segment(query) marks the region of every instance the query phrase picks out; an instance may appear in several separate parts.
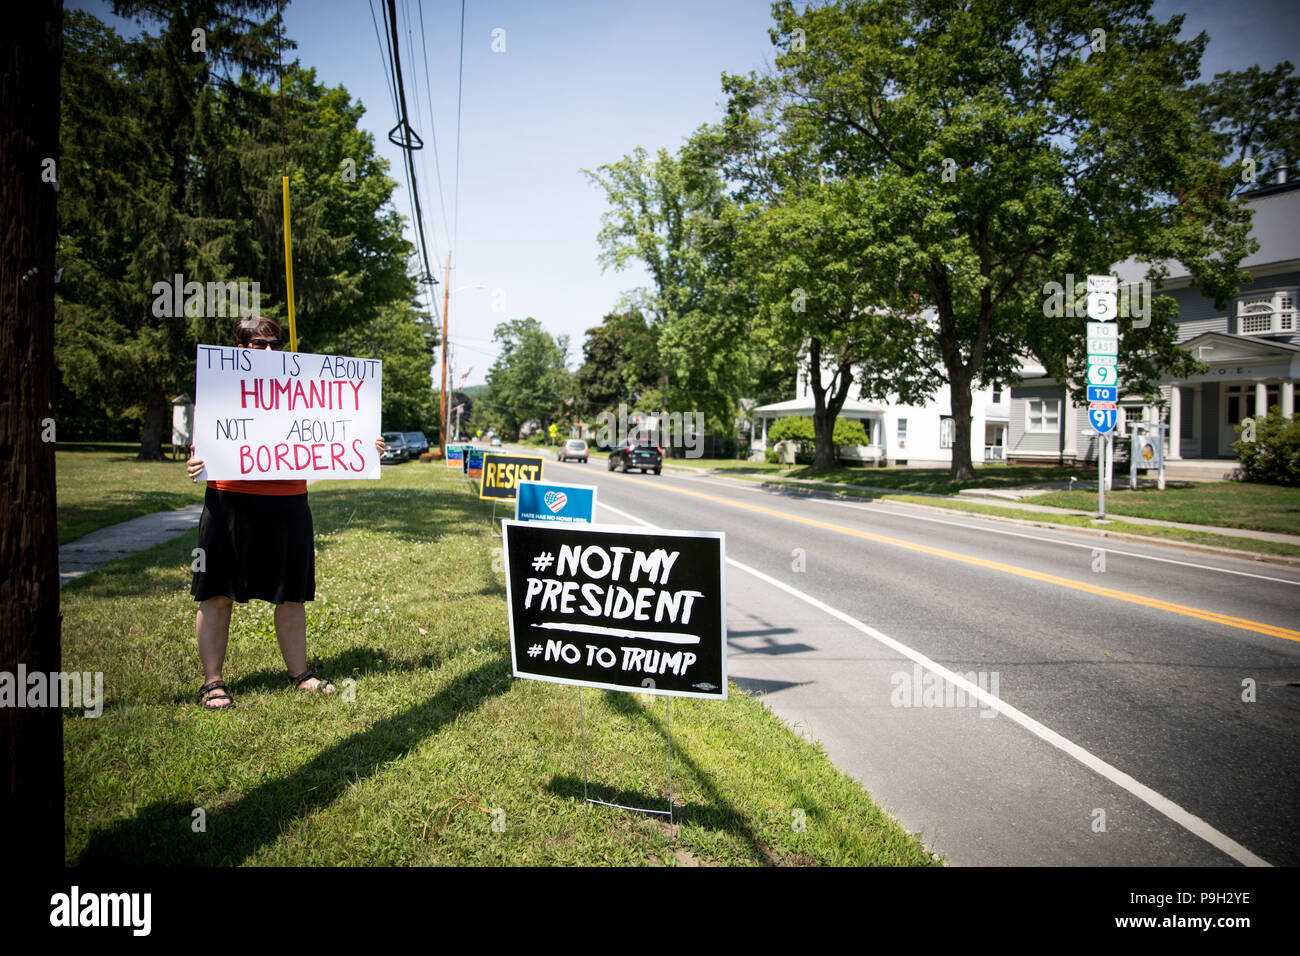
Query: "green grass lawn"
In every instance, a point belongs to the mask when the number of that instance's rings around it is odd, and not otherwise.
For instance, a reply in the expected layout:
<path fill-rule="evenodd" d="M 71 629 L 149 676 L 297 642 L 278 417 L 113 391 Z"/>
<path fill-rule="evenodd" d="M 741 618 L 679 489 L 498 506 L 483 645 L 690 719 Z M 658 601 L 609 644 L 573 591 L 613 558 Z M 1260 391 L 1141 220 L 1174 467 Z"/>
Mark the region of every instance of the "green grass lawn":
<path fill-rule="evenodd" d="M 494 570 L 489 503 L 475 500 L 458 472 L 414 462 L 385 470 L 379 482 L 322 482 L 310 491 L 317 546 L 317 600 L 308 607 L 309 655 L 353 700 L 302 693 L 286 686 L 267 604 L 236 607 L 225 676 L 238 705 L 232 712 L 205 712 L 194 702 L 201 675 L 194 640 L 194 604 L 188 592 L 194 531 L 68 584 L 62 594 L 64 670 L 103 671 L 107 701 L 101 717 L 90 719 L 69 711 L 65 717 L 66 857 L 69 864 L 260 865 L 672 865 L 693 862 L 739 865 L 927 865 L 936 862 L 923 846 L 880 811 L 860 786 L 733 684 L 729 701 L 676 700 L 671 704 L 676 839 L 661 818 L 584 805 L 577 688 L 510 677 L 503 573 Z M 584 690 L 590 794 L 609 802 L 664 808 L 667 788 L 664 699 Z M 128 462 L 104 461 L 98 471 L 105 491 L 136 481 Z"/>
<path fill-rule="evenodd" d="M 1078 470 L 1069 468 L 992 465 L 977 466 L 975 480 L 962 484 L 950 482 L 948 468 L 919 468 L 897 467 L 883 468 L 843 467 L 821 472 L 802 466 L 781 470 L 779 466 L 734 462 L 730 470 L 741 477 L 753 476 L 758 480 L 789 478 L 813 480 L 904 492 L 938 494 L 955 494 L 963 488 L 1009 488 L 1050 481 L 1065 481 L 1080 474 Z"/>
<path fill-rule="evenodd" d="M 56 453 L 57 518 L 60 544 L 76 539 L 94 530 L 149 513 L 177 508 L 203 500 L 204 487 L 190 481 L 186 475 L 183 461 L 140 462 L 135 460 L 139 444 L 71 444 L 59 443 Z"/>
<path fill-rule="evenodd" d="M 1117 488 L 1106 494 L 1106 511 L 1110 513 L 1189 523 L 1300 534 L 1300 489 L 1243 482 L 1208 482 L 1168 488 L 1164 491 L 1149 489 L 1130 490 Z M 1033 497 L 1032 503 L 1052 506 L 1096 510 L 1097 492 L 1061 491 Z"/>

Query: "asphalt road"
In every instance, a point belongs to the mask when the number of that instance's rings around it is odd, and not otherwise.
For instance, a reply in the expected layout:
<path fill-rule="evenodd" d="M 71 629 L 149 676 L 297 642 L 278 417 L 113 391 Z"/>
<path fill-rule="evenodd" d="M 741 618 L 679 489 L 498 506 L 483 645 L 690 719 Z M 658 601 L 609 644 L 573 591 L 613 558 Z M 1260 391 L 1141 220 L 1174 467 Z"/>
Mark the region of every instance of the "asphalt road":
<path fill-rule="evenodd" d="M 729 674 L 736 683 L 755 692 L 796 731 L 821 742 L 829 756 L 930 847 L 957 865 L 1300 865 L 1300 629 L 1300 570 L 1028 527 L 881 503 L 836 501 L 745 482 L 665 471 L 661 476 L 608 473 L 604 461 L 563 464 L 547 459 L 547 478 L 597 485 L 599 521 L 726 532 Z M 810 825 L 835 808 L 805 807 Z"/>

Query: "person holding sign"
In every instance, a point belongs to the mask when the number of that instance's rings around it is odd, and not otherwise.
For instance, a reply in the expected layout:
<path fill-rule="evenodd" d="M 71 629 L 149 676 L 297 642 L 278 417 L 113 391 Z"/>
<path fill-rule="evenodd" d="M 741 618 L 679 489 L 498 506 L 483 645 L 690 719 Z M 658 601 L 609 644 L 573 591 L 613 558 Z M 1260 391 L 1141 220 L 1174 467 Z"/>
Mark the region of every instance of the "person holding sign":
<path fill-rule="evenodd" d="M 235 706 L 222 677 L 233 604 L 258 599 L 273 603 L 276 635 L 292 684 L 302 690 L 334 693 L 336 689 L 307 667 L 305 602 L 315 598 L 314 532 L 305 479 L 291 480 L 209 480 L 199 530 L 199 550 L 191 590 L 199 605 L 196 617 L 196 636 L 205 679 L 198 700 L 205 709 L 218 710 Z M 278 350 L 282 344 L 280 326 L 269 318 L 250 316 L 239 320 L 234 329 L 236 343 L 240 348 Z M 203 473 L 204 465 L 192 445 L 186 471 L 194 482 Z M 374 443 L 381 456 L 385 446 L 381 436 Z"/>

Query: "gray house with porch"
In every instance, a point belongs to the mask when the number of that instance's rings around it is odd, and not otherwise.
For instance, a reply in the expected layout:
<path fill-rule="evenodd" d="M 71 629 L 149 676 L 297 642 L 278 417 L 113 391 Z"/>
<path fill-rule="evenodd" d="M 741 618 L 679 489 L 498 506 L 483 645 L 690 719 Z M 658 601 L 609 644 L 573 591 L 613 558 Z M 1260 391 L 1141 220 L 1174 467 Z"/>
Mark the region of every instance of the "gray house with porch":
<path fill-rule="evenodd" d="M 1297 321 L 1297 296 L 1300 291 L 1300 182 L 1286 183 L 1283 167 L 1280 183 L 1253 190 L 1246 198 L 1253 213 L 1251 234 L 1260 248 L 1241 263 L 1252 278 L 1223 311 L 1191 285 L 1188 271 L 1178 263 L 1170 263 L 1170 275 L 1161 291 L 1178 301 L 1178 343 L 1210 367 L 1206 373 L 1162 382 L 1160 403 L 1149 404 L 1140 396 L 1120 393 L 1120 421 L 1115 434 L 1126 434 L 1128 421 L 1165 422 L 1171 424 L 1166 450 L 1167 462 L 1202 460 L 1208 472 L 1223 471 L 1222 460 L 1236 458 L 1232 446 L 1243 418 L 1261 417 L 1275 405 L 1289 418 L 1295 413 L 1294 383 L 1300 375 L 1300 328 Z M 1022 384 L 1012 388 L 1007 458 L 1010 462 L 1068 464 L 1096 460 L 1098 440 L 1088 421 L 1086 406 L 1075 406 L 1066 391 L 1039 366 L 1026 362 L 1021 369 Z M 1130 260 L 1113 267 L 1121 285 L 1143 280 L 1147 265 Z"/>

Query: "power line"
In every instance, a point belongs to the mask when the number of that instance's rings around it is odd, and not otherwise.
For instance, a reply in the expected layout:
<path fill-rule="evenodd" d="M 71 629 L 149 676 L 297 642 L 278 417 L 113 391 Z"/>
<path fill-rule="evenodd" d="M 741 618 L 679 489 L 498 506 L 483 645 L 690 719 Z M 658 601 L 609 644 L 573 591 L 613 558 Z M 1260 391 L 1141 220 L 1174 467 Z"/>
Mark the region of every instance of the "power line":
<path fill-rule="evenodd" d="M 380 53 L 391 103 L 395 115 L 401 116 L 396 83 L 393 68 L 393 58 L 389 55 L 384 37 L 379 28 L 378 20 L 375 14 L 373 0 L 368 0 L 374 30 Z M 432 314 L 435 324 L 440 324 L 441 318 L 436 296 L 432 291 L 432 285 L 436 283 L 436 279 L 431 282 L 431 274 L 427 273 L 420 281 L 421 290 L 417 297 L 428 291 L 430 308 L 425 311 Z M 416 215 L 409 164 L 403 163 L 403 175 L 406 181 L 408 205 L 411 211 L 412 222 L 419 226 L 419 221 Z M 424 236 L 417 232 L 417 253 Z M 422 254 L 422 260 L 427 262 L 427 256 Z M 385 11 L 385 23 L 387 24 L 387 12 Z"/>
<path fill-rule="evenodd" d="M 403 0 L 403 8 L 406 25 L 408 55 L 410 62 L 414 65 L 415 59 L 412 32 L 412 19 L 409 13 L 409 6 L 410 0 Z M 415 110 L 414 115 L 418 119 L 421 113 L 419 78 L 417 74 L 413 87 L 415 102 Z M 437 242 L 436 229 L 431 229 L 432 241 L 432 261 L 439 261 L 440 257 Z M 427 169 L 425 167 L 423 181 L 427 189 L 428 184 Z M 422 46 L 424 41 L 422 35 Z"/>
<path fill-rule="evenodd" d="M 448 223 L 436 136 L 436 127 L 433 114 L 433 97 L 428 68 L 427 47 L 425 39 L 425 30 L 423 22 L 422 0 L 416 0 L 419 13 L 425 85 L 429 112 L 429 131 L 434 159 L 434 167 L 445 235 L 450 249 L 452 241 L 452 234 Z"/>
<path fill-rule="evenodd" d="M 390 54 L 397 87 L 397 97 L 400 110 L 398 123 L 389 133 L 389 141 L 403 149 L 410 178 L 410 189 L 415 209 L 415 221 L 424 269 L 424 280 L 436 282 L 428 258 L 428 244 L 424 234 L 423 214 L 418 191 L 418 175 L 415 169 L 413 151 L 423 148 L 423 143 L 410 125 L 400 60 L 400 38 L 398 32 L 395 0 L 387 0 L 386 11 L 386 22 L 391 34 Z M 393 136 L 400 131 L 401 140 Z"/>
<path fill-rule="evenodd" d="M 462 0 L 461 7 L 460 42 L 458 76 L 457 109 L 457 129 L 455 159 L 455 172 L 453 228 L 452 248 L 458 252 L 459 196 L 461 161 L 462 97 L 463 87 L 464 39 L 465 15 L 465 0 Z"/>

